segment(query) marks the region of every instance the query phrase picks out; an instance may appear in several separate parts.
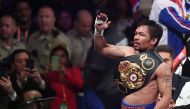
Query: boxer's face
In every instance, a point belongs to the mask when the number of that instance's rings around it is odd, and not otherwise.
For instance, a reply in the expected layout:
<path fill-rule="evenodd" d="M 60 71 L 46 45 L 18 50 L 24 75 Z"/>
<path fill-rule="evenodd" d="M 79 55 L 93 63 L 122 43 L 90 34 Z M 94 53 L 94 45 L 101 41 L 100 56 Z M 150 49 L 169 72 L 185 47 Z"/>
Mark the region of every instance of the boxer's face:
<path fill-rule="evenodd" d="M 138 51 L 143 52 L 149 49 L 152 49 L 157 41 L 157 39 L 155 38 L 151 38 L 148 26 L 144 25 L 143 25 L 139 27 L 138 27 L 135 32 L 134 39 L 134 49 Z"/>

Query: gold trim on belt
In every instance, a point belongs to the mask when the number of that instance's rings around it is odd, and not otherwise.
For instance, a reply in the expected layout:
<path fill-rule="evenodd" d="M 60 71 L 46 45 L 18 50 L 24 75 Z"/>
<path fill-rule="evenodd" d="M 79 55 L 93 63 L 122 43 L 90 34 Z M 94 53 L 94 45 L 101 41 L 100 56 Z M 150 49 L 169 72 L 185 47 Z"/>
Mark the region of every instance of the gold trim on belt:
<path fill-rule="evenodd" d="M 120 62 L 119 67 L 118 65 L 118 70 L 120 74 L 120 78 L 119 79 L 121 80 L 115 79 L 115 81 L 119 88 L 122 92 L 127 93 L 127 88 L 130 89 L 137 89 L 144 85 L 146 73 L 144 70 L 150 70 L 154 67 L 155 63 L 153 59 L 147 56 L 147 54 L 142 54 L 139 59 L 140 61 L 141 59 L 141 63 L 142 69 L 138 64 L 134 63 L 130 63 L 132 62 L 125 60 L 127 61 L 124 61 Z"/>

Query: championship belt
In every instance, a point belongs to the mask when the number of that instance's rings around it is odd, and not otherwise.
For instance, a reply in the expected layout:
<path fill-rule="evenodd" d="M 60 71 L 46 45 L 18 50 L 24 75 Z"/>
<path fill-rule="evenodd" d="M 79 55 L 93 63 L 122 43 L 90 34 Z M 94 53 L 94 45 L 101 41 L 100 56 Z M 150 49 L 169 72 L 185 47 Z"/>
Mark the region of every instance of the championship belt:
<path fill-rule="evenodd" d="M 138 90 L 143 87 L 145 83 L 147 80 L 147 73 L 152 72 L 148 75 L 152 75 L 152 74 L 157 67 L 154 66 L 158 64 L 155 64 L 155 59 L 147 54 L 148 53 L 143 53 L 141 54 L 136 56 L 136 55 L 130 57 L 123 61 L 120 61 L 120 62 L 117 68 L 118 73 L 117 78 L 114 79 L 116 84 L 117 84 L 120 90 L 124 93 L 128 93 L 129 90 L 132 91 Z M 131 61 L 132 60 L 134 61 Z"/>

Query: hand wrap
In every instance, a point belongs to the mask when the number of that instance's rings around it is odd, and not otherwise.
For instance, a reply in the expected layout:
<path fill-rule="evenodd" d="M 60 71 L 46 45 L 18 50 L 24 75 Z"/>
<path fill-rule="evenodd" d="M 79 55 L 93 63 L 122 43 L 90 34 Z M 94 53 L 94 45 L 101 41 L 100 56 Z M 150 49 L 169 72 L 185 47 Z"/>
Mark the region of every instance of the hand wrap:
<path fill-rule="evenodd" d="M 105 29 L 97 29 L 96 25 L 97 27 L 97 25 L 101 25 L 105 24 L 106 26 L 106 21 L 107 23 L 108 18 L 105 19 L 105 21 L 97 17 L 96 18 L 95 23 L 94 27 L 95 26 L 94 36 L 103 36 L 104 30 Z"/>

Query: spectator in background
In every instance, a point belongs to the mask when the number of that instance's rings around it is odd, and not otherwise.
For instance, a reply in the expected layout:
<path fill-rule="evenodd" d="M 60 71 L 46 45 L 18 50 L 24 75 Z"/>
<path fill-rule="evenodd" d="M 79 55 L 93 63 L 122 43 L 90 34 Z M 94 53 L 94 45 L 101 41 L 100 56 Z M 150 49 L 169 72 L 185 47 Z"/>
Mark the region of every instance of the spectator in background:
<path fill-rule="evenodd" d="M 128 39 L 128 44 L 126 45 L 132 44 L 133 38 L 129 33 L 133 32 L 132 31 L 132 29 L 131 29 L 134 22 L 134 20 L 132 18 L 132 7 L 129 0 L 114 0 L 113 2 L 115 13 L 116 21 L 115 21 L 117 29 L 122 32 L 124 32 L 127 39 Z"/>
<path fill-rule="evenodd" d="M 48 6 L 42 6 L 38 11 L 37 20 L 37 24 L 39 28 L 39 30 L 38 30 L 32 34 L 31 34 L 30 38 L 28 42 L 28 47 L 26 48 L 30 51 L 37 62 L 38 66 L 42 72 L 43 74 L 45 70 L 49 63 L 49 59 L 50 51 L 56 46 L 62 44 L 68 51 L 70 55 L 70 48 L 71 44 L 69 38 L 68 40 L 67 36 L 57 29 L 56 30 L 55 24 L 55 20 L 56 20 L 54 12 L 52 8 Z"/>
<path fill-rule="evenodd" d="M 159 43 L 160 44 L 167 44 L 176 50 L 175 51 L 174 58 L 178 55 L 183 48 L 184 47 L 184 43 L 183 38 L 185 34 L 190 33 L 190 22 L 187 17 L 188 16 L 190 3 L 189 0 L 154 0 L 152 6 L 151 12 L 149 18 L 149 19 L 154 20 L 158 22 L 162 25 L 164 33 Z"/>
<path fill-rule="evenodd" d="M 116 15 L 116 20 L 117 18 L 116 24 L 117 28 L 121 31 L 123 31 L 127 28 L 131 26 L 132 26 L 133 22 L 132 15 L 132 6 L 130 4 L 129 0 L 125 1 L 127 0 L 114 0 L 115 9 L 116 13 L 115 11 Z"/>
<path fill-rule="evenodd" d="M 151 9 L 153 1 L 154 0 L 139 0 L 139 10 L 142 14 L 144 16 L 148 18 L 150 14 Z"/>
<path fill-rule="evenodd" d="M 19 48 L 23 48 L 23 45 L 15 39 L 14 38 L 15 35 L 17 30 L 17 25 L 16 21 L 12 15 L 7 13 L 3 14 L 0 18 L 0 59 L 1 61 L 4 57 L 5 58 L 11 54 L 14 50 Z"/>
<path fill-rule="evenodd" d="M 52 60 L 53 56 L 57 56 L 59 60 L 57 64 L 59 64 L 59 65 L 58 69 L 55 69 L 49 72 L 46 76 L 48 82 L 56 92 L 57 95 L 55 99 L 52 103 L 51 105 L 51 109 L 62 109 L 64 105 L 68 106 L 68 109 L 78 109 L 77 107 L 76 96 L 77 92 L 83 89 L 84 84 L 83 81 L 80 71 L 80 69 L 76 67 L 72 67 L 70 63 L 69 56 L 69 55 L 66 49 L 61 45 L 58 46 L 56 46 L 51 52 L 50 57 L 51 55 L 50 60 Z M 52 63 L 53 65 L 53 62 Z"/>
<path fill-rule="evenodd" d="M 71 13 L 69 11 L 63 10 L 59 16 L 58 22 L 58 26 L 61 31 L 66 34 L 67 34 L 67 33 L 73 26 L 73 19 Z"/>
<path fill-rule="evenodd" d="M 15 8 L 16 16 L 18 23 L 17 37 L 18 41 L 22 43 L 26 46 L 27 42 L 29 38 L 29 36 L 34 30 L 34 22 L 32 22 L 33 18 L 32 20 L 32 12 L 31 5 L 30 7 L 29 1 L 25 0 L 21 0 L 19 1 L 14 5 L 16 5 Z"/>
<path fill-rule="evenodd" d="M 6 77 L 2 77 L 0 80 L 0 87 L 2 88 L 0 91 L 1 91 L 0 95 L 3 96 L 7 95 L 8 96 L 10 97 L 10 102 L 9 107 L 10 109 L 14 109 L 18 108 L 17 106 L 21 103 L 21 99 L 22 95 L 25 90 L 33 89 L 38 90 L 41 92 L 44 97 L 50 96 L 54 96 L 55 95 L 53 90 L 49 87 L 48 86 L 43 79 L 38 70 L 34 65 L 34 68 L 31 70 L 29 72 L 27 66 L 26 68 L 26 63 L 31 57 L 28 51 L 27 51 L 23 49 L 17 49 L 11 54 L 9 58 L 11 60 L 9 61 L 11 66 L 9 73 L 10 71 L 10 76 Z"/>
<path fill-rule="evenodd" d="M 91 13 L 87 10 L 81 10 L 77 12 L 76 19 L 74 21 L 74 26 L 67 34 L 70 39 L 72 43 L 72 46 L 71 51 L 72 49 L 71 61 L 73 65 L 79 67 L 81 69 L 85 68 L 84 67 L 87 54 L 88 51 L 92 44 L 93 35 L 92 32 L 92 23 L 93 17 Z"/>
<path fill-rule="evenodd" d="M 176 99 L 176 104 L 174 108 L 175 109 L 189 109 L 190 107 L 190 96 L 189 98 L 190 94 L 189 91 L 190 93 L 190 87 L 189 89 L 190 85 L 190 82 L 188 82 L 190 81 L 186 82 L 182 89 L 180 94 L 177 100 Z"/>

